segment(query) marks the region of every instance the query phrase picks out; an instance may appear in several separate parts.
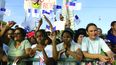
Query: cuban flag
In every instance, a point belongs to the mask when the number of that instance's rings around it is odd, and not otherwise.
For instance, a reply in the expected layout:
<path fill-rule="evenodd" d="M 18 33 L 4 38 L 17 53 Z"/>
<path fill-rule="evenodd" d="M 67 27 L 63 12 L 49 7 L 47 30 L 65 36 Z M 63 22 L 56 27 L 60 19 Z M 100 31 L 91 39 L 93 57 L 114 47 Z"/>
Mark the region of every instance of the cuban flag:
<path fill-rule="evenodd" d="M 67 5 L 70 10 L 74 10 L 74 8 L 76 4 L 75 2 L 68 2 Z"/>
<path fill-rule="evenodd" d="M 80 20 L 80 19 L 77 14 L 76 16 L 75 14 L 74 19 L 74 23 L 79 24 Z"/>
<path fill-rule="evenodd" d="M 5 13 L 6 9 L 4 8 L 0 8 L 0 11 L 4 11 Z"/>
<path fill-rule="evenodd" d="M 48 25 L 46 25 L 46 31 L 51 31 L 50 28 L 50 26 Z M 56 26 L 54 26 L 52 31 L 56 31 Z"/>
<path fill-rule="evenodd" d="M 69 6 L 74 6 L 77 5 L 73 2 L 69 2 Z"/>
<path fill-rule="evenodd" d="M 78 2 L 78 4 L 77 2 L 74 8 L 74 10 L 81 10 L 82 8 L 82 3 Z"/>
<path fill-rule="evenodd" d="M 62 6 L 60 5 L 55 5 L 55 8 L 58 9 L 62 9 Z"/>
<path fill-rule="evenodd" d="M 78 15 L 75 15 L 74 18 L 74 24 L 75 28 L 74 26 L 75 30 L 77 28 L 79 23 L 80 23 L 80 19 Z"/>
<path fill-rule="evenodd" d="M 52 18 L 53 20 L 53 10 L 42 10 L 42 14 L 46 16 L 47 18 L 51 20 Z"/>
<path fill-rule="evenodd" d="M 82 6 L 82 3 L 78 2 L 68 2 L 68 6 L 70 10 L 81 10 Z"/>
<path fill-rule="evenodd" d="M 42 14 L 46 14 L 51 15 L 49 14 L 51 13 L 46 10 L 42 10 Z"/>
<path fill-rule="evenodd" d="M 32 13 L 32 17 L 40 18 L 40 14 L 41 15 L 39 10 L 34 8 L 32 8 L 32 12 L 30 13 Z"/>

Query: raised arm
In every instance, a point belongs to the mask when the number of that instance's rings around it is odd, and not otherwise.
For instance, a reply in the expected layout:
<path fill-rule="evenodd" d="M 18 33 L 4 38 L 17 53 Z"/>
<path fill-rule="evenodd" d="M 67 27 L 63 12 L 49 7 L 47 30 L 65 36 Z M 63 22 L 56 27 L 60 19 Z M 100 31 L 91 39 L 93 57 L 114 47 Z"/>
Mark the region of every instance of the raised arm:
<path fill-rule="evenodd" d="M 53 27 L 49 19 L 44 15 L 44 17 L 47 22 L 50 26 L 50 29 L 52 32 L 53 28 Z"/>
<path fill-rule="evenodd" d="M 39 23 L 37 28 L 36 30 L 37 32 L 40 28 L 43 22 L 42 18 L 41 18 L 38 23 Z"/>
<path fill-rule="evenodd" d="M 6 26 L 2 28 L 0 32 L 0 37 L 3 35 L 6 30 L 12 27 L 16 24 L 14 21 L 10 21 L 5 25 Z"/>
<path fill-rule="evenodd" d="M 50 35 L 50 37 L 48 37 L 52 40 L 52 44 L 53 48 L 52 46 L 53 52 L 53 58 L 54 60 L 58 60 L 58 54 L 59 54 L 56 47 L 56 35 L 53 34 L 53 31 Z"/>

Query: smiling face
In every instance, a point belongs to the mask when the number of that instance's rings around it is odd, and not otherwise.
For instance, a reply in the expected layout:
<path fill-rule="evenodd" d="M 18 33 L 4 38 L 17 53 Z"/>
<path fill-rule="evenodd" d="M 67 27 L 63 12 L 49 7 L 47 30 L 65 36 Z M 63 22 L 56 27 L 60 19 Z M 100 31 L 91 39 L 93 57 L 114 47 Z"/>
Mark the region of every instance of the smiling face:
<path fill-rule="evenodd" d="M 14 40 L 17 41 L 21 41 L 23 37 L 22 36 L 22 32 L 21 34 L 20 30 L 15 30 L 14 35 Z"/>
<path fill-rule="evenodd" d="M 36 35 L 36 39 L 39 44 L 43 38 L 42 32 L 37 32 Z"/>
<path fill-rule="evenodd" d="M 69 44 L 72 39 L 71 35 L 67 32 L 65 32 L 64 34 L 63 32 L 62 41 L 67 44 L 68 42 Z"/>
<path fill-rule="evenodd" d="M 87 33 L 90 39 L 94 40 L 98 35 L 97 34 L 97 27 L 93 25 L 90 25 L 87 30 Z"/>
<path fill-rule="evenodd" d="M 16 28 L 14 32 L 14 40 L 17 41 L 21 42 L 21 41 L 25 39 L 26 33 L 24 29 L 22 28 Z"/>

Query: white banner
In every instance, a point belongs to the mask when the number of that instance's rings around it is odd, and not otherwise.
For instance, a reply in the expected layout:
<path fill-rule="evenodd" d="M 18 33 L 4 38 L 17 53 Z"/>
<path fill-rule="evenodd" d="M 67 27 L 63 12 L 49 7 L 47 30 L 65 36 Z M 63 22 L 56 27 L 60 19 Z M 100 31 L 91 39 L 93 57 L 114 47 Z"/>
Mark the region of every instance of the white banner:
<path fill-rule="evenodd" d="M 65 21 L 55 21 L 53 24 L 53 26 L 56 26 L 56 30 L 64 30 L 65 28 Z"/>

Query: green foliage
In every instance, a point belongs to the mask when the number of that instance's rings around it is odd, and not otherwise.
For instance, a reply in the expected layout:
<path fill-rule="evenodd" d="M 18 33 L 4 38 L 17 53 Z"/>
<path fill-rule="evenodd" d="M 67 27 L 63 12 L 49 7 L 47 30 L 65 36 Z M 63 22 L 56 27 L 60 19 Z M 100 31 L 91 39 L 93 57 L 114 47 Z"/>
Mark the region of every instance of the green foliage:
<path fill-rule="evenodd" d="M 1 21 L 0 19 L 0 24 L 5 25 L 6 25 L 6 22 L 5 21 Z"/>

